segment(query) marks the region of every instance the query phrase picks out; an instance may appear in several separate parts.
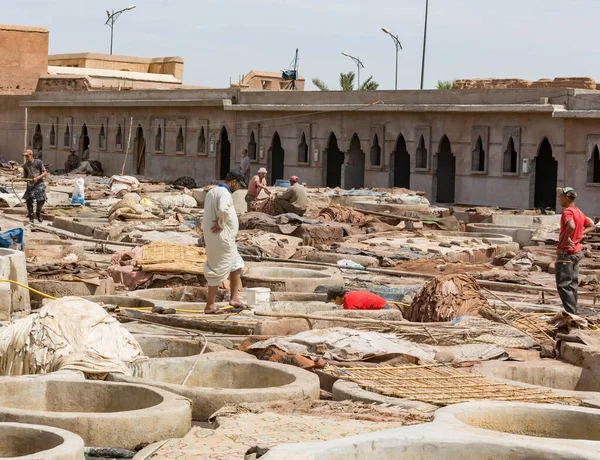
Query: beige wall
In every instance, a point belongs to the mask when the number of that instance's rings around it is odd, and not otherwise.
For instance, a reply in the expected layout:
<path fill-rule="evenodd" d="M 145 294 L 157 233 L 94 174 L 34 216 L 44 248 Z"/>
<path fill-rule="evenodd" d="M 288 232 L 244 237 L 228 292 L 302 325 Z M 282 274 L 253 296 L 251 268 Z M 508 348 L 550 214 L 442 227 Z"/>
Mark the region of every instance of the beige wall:
<path fill-rule="evenodd" d="M 172 75 L 179 80 L 183 80 L 183 70 L 184 64 L 182 59 L 177 57 L 173 58 L 149 58 L 149 59 L 133 57 L 108 55 L 93 53 L 84 53 L 82 54 L 73 54 L 51 55 L 48 60 L 48 65 L 55 66 L 86 68 L 121 71 L 125 71 L 160 74 Z"/>
<path fill-rule="evenodd" d="M 9 93 L 13 94 L 34 92 L 40 75 L 47 73 L 48 59 L 48 31 L 43 28 L 0 25 L 0 93 Z"/>

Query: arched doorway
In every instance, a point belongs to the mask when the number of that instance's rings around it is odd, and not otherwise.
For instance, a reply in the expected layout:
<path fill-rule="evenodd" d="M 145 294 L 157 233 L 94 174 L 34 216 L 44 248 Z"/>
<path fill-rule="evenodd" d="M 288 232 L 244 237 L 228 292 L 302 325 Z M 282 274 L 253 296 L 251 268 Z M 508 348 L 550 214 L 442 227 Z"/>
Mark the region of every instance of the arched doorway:
<path fill-rule="evenodd" d="M 410 156 L 407 150 L 405 140 L 402 134 L 398 138 L 392 158 L 393 181 L 392 183 L 393 187 L 410 188 Z"/>
<path fill-rule="evenodd" d="M 145 173 L 146 146 L 146 143 L 141 125 L 138 125 L 136 133 L 135 144 L 135 170 L 137 175 L 144 175 Z"/>
<path fill-rule="evenodd" d="M 365 155 L 361 148 L 360 140 L 356 132 L 351 139 L 350 146 L 348 153 L 348 161 L 344 168 L 344 183 L 343 185 L 345 189 L 358 189 L 364 187 Z"/>
<path fill-rule="evenodd" d="M 335 134 L 332 132 L 329 137 L 327 149 L 325 153 L 326 157 L 325 166 L 326 164 L 326 181 L 325 179 L 326 186 L 332 188 L 341 187 L 342 180 L 342 167 L 344 163 L 344 154 L 339 148 Z"/>
<path fill-rule="evenodd" d="M 32 149 L 34 153 L 34 157 L 37 159 L 41 159 L 42 155 L 43 145 L 43 136 L 41 132 L 41 128 L 39 122 L 35 128 L 35 129 L 32 141 Z"/>
<path fill-rule="evenodd" d="M 88 130 L 85 122 L 82 127 L 79 145 L 79 154 L 82 161 L 89 161 L 89 148 L 90 140 L 88 134 Z"/>
<path fill-rule="evenodd" d="M 555 209 L 557 199 L 556 192 L 558 172 L 558 162 L 554 159 L 551 145 L 547 138 L 544 138 L 540 145 L 535 162 L 535 175 L 534 208 L 546 208 Z"/>
<path fill-rule="evenodd" d="M 221 130 L 218 145 L 218 153 L 217 157 L 218 161 L 218 169 L 219 173 L 218 178 L 222 180 L 226 177 L 227 173 L 231 170 L 231 145 L 228 136 L 227 130 L 224 126 Z"/>
<path fill-rule="evenodd" d="M 437 184 L 437 188 L 436 201 L 440 203 L 454 203 L 455 199 L 455 186 L 456 158 L 452 153 L 450 141 L 445 134 L 440 141 L 437 156 L 437 168 L 436 172 Z"/>
<path fill-rule="evenodd" d="M 282 148 L 280 136 L 276 131 L 273 136 L 272 141 L 271 147 L 269 153 L 269 173 L 271 178 L 272 186 L 276 181 L 278 179 L 284 179 L 284 149 Z"/>

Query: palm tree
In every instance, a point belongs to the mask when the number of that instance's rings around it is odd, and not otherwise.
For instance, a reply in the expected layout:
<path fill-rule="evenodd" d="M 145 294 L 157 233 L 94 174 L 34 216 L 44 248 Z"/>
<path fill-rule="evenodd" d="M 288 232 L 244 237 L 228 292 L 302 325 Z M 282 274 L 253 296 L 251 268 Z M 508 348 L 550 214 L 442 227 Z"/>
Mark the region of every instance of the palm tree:
<path fill-rule="evenodd" d="M 437 87 L 438 90 L 452 89 L 453 88 L 454 80 L 450 81 L 451 80 L 438 80 Z"/>
<path fill-rule="evenodd" d="M 328 86 L 325 82 L 318 78 L 314 78 L 313 77 L 312 82 L 319 90 L 324 91 L 328 91 L 330 90 Z"/>
<path fill-rule="evenodd" d="M 355 90 L 355 82 L 356 74 L 352 71 L 346 73 L 340 73 L 339 79 L 340 89 L 343 91 L 351 91 Z M 360 87 L 360 91 L 365 91 L 374 90 L 378 89 L 379 85 L 378 83 L 374 81 L 371 75 Z M 313 78 L 312 82 L 319 90 L 324 91 L 329 91 L 330 89 L 328 85 L 325 82 L 318 78 Z"/>
<path fill-rule="evenodd" d="M 370 76 L 361 86 L 360 90 L 363 91 L 368 91 L 377 90 L 379 86 L 379 84 L 378 83 L 374 81 L 372 76 Z"/>
<path fill-rule="evenodd" d="M 347 73 L 340 73 L 339 79 L 340 87 L 342 91 L 353 91 L 354 89 L 355 72 L 351 71 Z"/>

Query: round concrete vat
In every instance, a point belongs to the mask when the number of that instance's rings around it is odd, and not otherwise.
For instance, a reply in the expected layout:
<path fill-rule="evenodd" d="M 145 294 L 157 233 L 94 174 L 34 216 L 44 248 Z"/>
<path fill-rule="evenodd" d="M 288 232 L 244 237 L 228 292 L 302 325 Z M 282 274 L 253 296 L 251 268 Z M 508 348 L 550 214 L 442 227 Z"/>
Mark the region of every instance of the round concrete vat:
<path fill-rule="evenodd" d="M 290 302 L 272 302 L 269 304 L 264 305 L 260 304 L 256 305 L 252 308 L 252 312 L 265 313 L 286 313 L 309 314 L 320 312 L 329 312 L 341 309 L 334 305 L 336 304 L 317 301 L 318 302 L 305 301 L 307 302 L 292 301 Z"/>
<path fill-rule="evenodd" d="M 5 378 L 0 380 L 0 421 L 7 422 L 30 423 L 53 426 L 64 429 L 81 436 L 87 446 L 110 447 L 133 449 L 141 444 L 149 443 L 168 438 L 185 436 L 191 426 L 191 404 L 189 400 L 162 390 L 145 386 L 127 384 L 73 380 L 56 380 L 45 378 Z"/>
<path fill-rule="evenodd" d="M 580 445 L 584 447 L 592 445 L 600 452 L 600 410 L 587 408 L 549 404 L 514 403 L 504 402 L 489 402 L 485 401 L 459 404 L 442 408 L 436 412 L 435 420 L 457 425 L 464 425 L 469 431 L 481 433 L 485 432 L 492 437 L 497 433 L 502 433 L 533 438 L 542 438 L 568 440 L 572 445 Z"/>
<path fill-rule="evenodd" d="M 529 387 L 540 387 L 544 389 L 553 390 L 557 394 L 582 399 L 588 407 L 600 408 L 600 382 L 594 374 L 588 370 L 562 362 L 553 360 L 517 362 L 509 361 L 489 361 L 473 366 L 471 372 L 483 375 L 495 381 L 516 386 Z"/>
<path fill-rule="evenodd" d="M 521 247 L 527 246 L 529 243 L 533 234 L 536 230 L 536 228 L 526 227 L 516 227 L 502 226 L 490 223 L 474 223 L 466 225 L 466 232 L 481 235 L 480 238 L 487 238 L 486 234 L 493 238 L 496 235 L 503 235 L 509 237 Z"/>
<path fill-rule="evenodd" d="M 84 458 L 84 442 L 80 437 L 68 431 L 48 426 L 14 423 L 0 423 L 0 459 L 8 458 L 18 460 L 80 460 Z"/>
<path fill-rule="evenodd" d="M 316 287 L 322 284 L 337 285 L 344 285 L 344 280 L 339 270 L 335 268 L 306 264 L 265 263 L 257 263 L 249 264 L 248 268 L 244 273 L 242 279 L 245 287 L 265 287 L 277 292 L 314 292 Z"/>
<path fill-rule="evenodd" d="M 138 378 L 120 375 L 110 375 L 112 380 L 144 384 L 158 387 L 189 398 L 193 403 L 193 419 L 198 420 L 206 420 L 215 412 L 224 406 L 244 403 L 280 400 L 294 400 L 308 397 L 318 400 L 320 393 L 319 380 L 317 376 L 305 370 L 291 366 L 251 359 L 210 359 L 203 356 L 196 362 L 194 357 L 179 359 L 154 359 L 144 365 Z M 181 385 L 193 367 L 185 386 Z"/>

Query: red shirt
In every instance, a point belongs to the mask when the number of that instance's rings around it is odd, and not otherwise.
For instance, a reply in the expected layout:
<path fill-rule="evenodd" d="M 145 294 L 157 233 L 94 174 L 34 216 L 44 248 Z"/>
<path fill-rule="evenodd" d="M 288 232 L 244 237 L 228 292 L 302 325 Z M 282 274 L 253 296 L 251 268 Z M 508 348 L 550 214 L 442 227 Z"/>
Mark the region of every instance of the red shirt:
<path fill-rule="evenodd" d="M 346 294 L 343 307 L 346 310 L 377 310 L 382 309 L 386 306 L 387 302 L 385 299 L 370 292 L 362 291 L 354 291 Z"/>
<path fill-rule="evenodd" d="M 583 250 L 581 243 L 583 236 L 583 231 L 587 222 L 587 218 L 580 209 L 573 205 L 563 210 L 561 218 L 561 226 L 559 240 L 559 245 L 557 249 L 557 253 L 562 254 L 576 254 Z M 575 229 L 571 236 L 574 246 L 569 247 L 562 243 L 563 239 L 565 236 L 567 228 L 567 224 L 569 221 L 573 221 L 575 225 Z"/>

